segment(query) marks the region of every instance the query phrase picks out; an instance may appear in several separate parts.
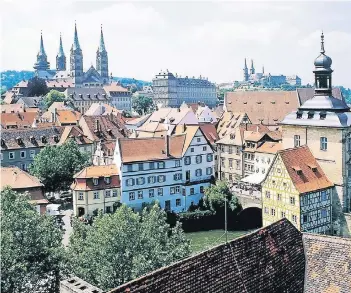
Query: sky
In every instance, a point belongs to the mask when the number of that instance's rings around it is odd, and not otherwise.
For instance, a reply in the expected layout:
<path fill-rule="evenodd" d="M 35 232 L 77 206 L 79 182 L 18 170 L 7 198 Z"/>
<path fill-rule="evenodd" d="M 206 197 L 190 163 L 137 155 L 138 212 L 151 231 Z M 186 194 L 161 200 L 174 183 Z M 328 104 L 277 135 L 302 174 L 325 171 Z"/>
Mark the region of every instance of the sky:
<path fill-rule="evenodd" d="M 114 76 L 135 78 L 149 81 L 161 70 L 168 70 L 182 76 L 203 76 L 216 83 L 229 82 L 242 79 L 242 71 L 245 56 L 248 60 L 253 59 L 257 72 L 261 72 L 263 65 L 266 73 L 291 75 L 296 74 L 301 77 L 303 84 L 313 83 L 313 61 L 320 53 L 320 33 L 324 30 L 326 54 L 333 59 L 333 84 L 351 87 L 351 2 L 319 2 L 315 1 L 287 2 L 278 1 L 272 2 L 259 1 L 253 2 L 158 1 L 154 2 L 142 1 L 68 1 L 2 0 L 1 15 L 1 36 L 0 49 L 2 70 L 32 70 L 39 49 L 40 33 L 42 29 L 45 49 L 52 69 L 55 67 L 55 59 L 59 46 L 59 36 L 61 31 L 66 58 L 69 62 L 69 51 L 73 41 L 74 25 L 76 20 L 80 44 L 82 48 L 85 68 L 95 65 L 96 51 L 99 44 L 100 27 L 102 23 L 109 60 L 109 69 Z"/>

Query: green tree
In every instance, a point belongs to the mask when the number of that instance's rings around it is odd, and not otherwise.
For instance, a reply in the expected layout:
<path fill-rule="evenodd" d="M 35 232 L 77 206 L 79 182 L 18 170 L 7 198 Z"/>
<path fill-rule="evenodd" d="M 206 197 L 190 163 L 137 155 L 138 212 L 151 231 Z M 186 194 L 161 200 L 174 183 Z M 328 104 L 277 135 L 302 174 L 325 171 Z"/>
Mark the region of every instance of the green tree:
<path fill-rule="evenodd" d="M 49 91 L 46 83 L 44 79 L 38 78 L 40 77 L 35 76 L 28 80 L 28 84 L 27 86 L 28 92 L 28 96 L 45 96 L 48 92 Z"/>
<path fill-rule="evenodd" d="M 149 113 L 150 113 L 155 109 L 154 104 L 152 98 L 144 96 L 135 96 L 137 97 L 133 97 L 133 108 L 139 115 L 143 115 Z"/>
<path fill-rule="evenodd" d="M 203 198 L 203 206 L 215 212 L 224 210 L 225 203 L 225 199 L 227 199 L 228 207 L 233 211 L 240 210 L 241 207 L 236 196 L 230 189 L 226 182 L 218 180 L 215 185 L 211 185 L 210 187 L 205 188 L 205 194 Z"/>
<path fill-rule="evenodd" d="M 179 222 L 172 230 L 166 222 L 166 214 L 156 203 L 152 208 L 143 210 L 141 214 L 135 213 L 125 205 L 118 208 L 115 213 L 102 215 L 96 218 L 92 226 L 86 226 L 78 221 L 74 221 L 72 234 L 70 238 L 67 253 L 68 270 L 72 273 L 105 290 L 116 287 L 141 275 L 190 255 L 190 245 L 181 228 Z"/>
<path fill-rule="evenodd" d="M 66 98 L 64 94 L 63 93 L 56 90 L 50 90 L 50 92 L 45 96 L 43 100 L 45 107 L 45 109 L 47 109 L 55 102 L 62 102 L 66 101 Z"/>
<path fill-rule="evenodd" d="M 9 188 L 5 188 L 1 193 L 1 211 L 0 215 L 1 223 L 1 291 L 9 293 L 26 292 L 59 292 L 59 283 L 62 271 L 62 261 L 64 256 L 62 244 L 62 232 L 54 225 L 54 220 L 51 216 L 39 215 L 32 205 L 28 202 L 29 196 L 25 194 L 20 194 Z"/>
<path fill-rule="evenodd" d="M 43 183 L 47 191 L 67 190 L 72 182 L 73 180 L 73 175 L 87 166 L 89 162 L 89 158 L 88 154 L 81 152 L 76 142 L 72 140 L 68 140 L 65 144 L 58 146 L 46 146 L 39 154 L 35 156 L 34 161 L 29 168 L 30 173 L 40 179 Z"/>

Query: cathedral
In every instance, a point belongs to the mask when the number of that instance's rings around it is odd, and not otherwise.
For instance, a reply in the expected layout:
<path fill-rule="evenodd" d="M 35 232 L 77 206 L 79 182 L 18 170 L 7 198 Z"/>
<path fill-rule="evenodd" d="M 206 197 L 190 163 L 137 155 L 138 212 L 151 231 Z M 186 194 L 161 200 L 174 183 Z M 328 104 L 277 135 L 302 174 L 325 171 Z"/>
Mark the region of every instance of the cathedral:
<path fill-rule="evenodd" d="M 60 34 L 59 49 L 56 59 L 56 69 L 50 69 L 50 62 L 49 64 L 45 51 L 42 33 L 40 39 L 40 47 L 34 67 L 37 76 L 47 80 L 51 80 L 71 82 L 76 87 L 100 87 L 111 82 L 110 81 L 108 71 L 108 55 L 105 47 L 103 31 L 101 26 L 100 43 L 96 55 L 96 68 L 92 65 L 85 73 L 83 70 L 83 54 L 79 42 L 77 27 L 75 24 L 74 39 L 70 51 L 70 66 L 68 71 L 66 64 L 66 57 L 63 49 L 62 38 Z"/>

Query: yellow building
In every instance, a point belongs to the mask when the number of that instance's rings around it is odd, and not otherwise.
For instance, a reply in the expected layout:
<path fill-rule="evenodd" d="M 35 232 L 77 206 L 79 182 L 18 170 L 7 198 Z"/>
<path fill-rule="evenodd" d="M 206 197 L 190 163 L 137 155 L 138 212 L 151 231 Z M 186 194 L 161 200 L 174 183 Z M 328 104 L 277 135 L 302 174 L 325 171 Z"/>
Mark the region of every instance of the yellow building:
<path fill-rule="evenodd" d="M 307 146 L 279 151 L 265 179 L 262 184 L 262 211 L 263 225 L 266 226 L 283 218 L 288 218 L 301 232 L 324 233 L 331 233 L 332 198 L 334 190 L 334 185 L 326 176 Z"/>
<path fill-rule="evenodd" d="M 75 180 L 71 187 L 73 194 L 73 207 L 74 215 L 79 217 L 85 215 L 92 215 L 98 211 L 101 210 L 106 213 L 110 213 L 115 211 L 120 201 L 120 179 L 116 165 L 104 165 L 100 166 L 90 166 L 85 168 L 74 176 Z"/>

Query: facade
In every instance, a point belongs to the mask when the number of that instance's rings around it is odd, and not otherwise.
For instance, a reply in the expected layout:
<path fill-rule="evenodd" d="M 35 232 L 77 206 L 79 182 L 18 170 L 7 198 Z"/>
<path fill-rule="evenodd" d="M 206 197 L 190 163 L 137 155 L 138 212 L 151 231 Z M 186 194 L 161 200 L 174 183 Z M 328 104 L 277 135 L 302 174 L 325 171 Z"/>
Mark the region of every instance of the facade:
<path fill-rule="evenodd" d="M 207 106 L 199 106 L 195 114 L 198 119 L 199 123 L 217 123 L 217 115 Z"/>
<path fill-rule="evenodd" d="M 334 191 L 334 185 L 326 176 L 307 146 L 304 146 L 296 148 L 283 150 L 278 153 L 262 185 L 262 201 L 263 225 L 266 226 L 280 219 L 285 218 L 289 220 L 302 232 L 328 234 L 332 232 L 331 218 L 332 208 L 332 199 Z"/>
<path fill-rule="evenodd" d="M 105 46 L 103 31 L 101 26 L 100 41 L 96 56 L 96 68 L 91 66 L 88 71 L 84 72 L 83 67 L 83 52 L 80 46 L 77 29 L 75 24 L 74 36 L 74 40 L 70 50 L 69 65 L 69 70 L 67 69 L 66 62 L 66 58 L 63 47 L 62 41 L 62 37 L 60 34 L 59 49 L 58 53 L 56 56 L 56 69 L 50 69 L 50 64 L 47 59 L 47 56 L 44 49 L 43 37 L 41 33 L 40 43 L 40 47 L 34 67 L 37 76 L 46 80 L 53 80 L 58 82 L 63 81 L 72 83 L 73 87 L 101 87 L 110 82 L 108 68 L 108 55 Z"/>
<path fill-rule="evenodd" d="M 103 166 L 90 166 L 85 168 L 81 171 L 74 175 L 74 182 L 71 187 L 73 194 L 73 211 L 75 216 L 79 217 L 84 215 L 88 215 L 92 216 L 101 210 L 104 213 L 111 213 L 115 211 L 120 201 L 120 183 L 118 171 L 115 165 L 107 165 Z"/>
<path fill-rule="evenodd" d="M 120 171 L 122 194 L 122 202 L 139 211 L 144 204 L 157 200 L 163 209 L 175 211 L 176 212 L 187 211 L 190 205 L 197 205 L 199 201 L 204 195 L 204 189 L 209 186 L 214 174 L 214 151 L 201 130 L 198 126 L 187 126 L 186 129 L 179 127 L 178 131 L 172 136 L 167 135 L 163 137 L 127 139 L 121 139 L 117 140 L 114 161 Z"/>
<path fill-rule="evenodd" d="M 44 186 L 39 179 L 16 167 L 5 167 L 1 166 L 1 182 L 0 180 L 1 187 L 1 191 L 7 187 L 11 187 L 15 191 L 19 193 L 23 193 L 27 192 L 30 197 L 30 203 L 34 205 L 35 209 L 41 214 L 46 214 L 46 207 L 49 202 L 44 196 Z"/>
<path fill-rule="evenodd" d="M 174 75 L 167 70 L 166 73 L 162 71 L 154 77 L 152 86 L 154 94 L 154 101 L 156 105 L 162 105 L 166 107 L 180 107 L 183 102 L 188 103 L 186 104 L 201 102 L 212 108 L 216 106 L 217 100 L 216 85 L 201 77 L 199 78 L 190 78 L 187 76 L 183 78 Z"/>
<path fill-rule="evenodd" d="M 57 145 L 60 139 L 63 129 L 62 127 L 45 127 L 41 128 L 19 129 L 2 130 L 1 137 L 1 166 L 16 166 L 23 170 L 27 170 L 27 169 L 34 159 L 35 155 L 39 153 L 41 149 L 48 145 Z"/>
<path fill-rule="evenodd" d="M 343 212 L 349 212 L 351 208 L 351 159 L 350 155 L 351 147 L 351 114 L 350 109 L 343 100 L 334 97 L 332 89 L 332 71 L 331 66 L 332 62 L 331 58 L 325 55 L 324 44 L 324 37 L 322 34 L 321 52 L 314 62 L 315 68 L 314 72 L 316 85 L 315 90 L 314 97 L 306 101 L 297 110 L 288 114 L 282 122 L 283 128 L 283 140 L 284 148 L 290 148 L 302 145 L 307 145 L 330 180 L 335 184 L 336 196 L 333 200 L 333 221 L 341 225 L 341 232 L 344 236 L 348 234 L 344 218 Z"/>
<path fill-rule="evenodd" d="M 107 95 L 109 100 L 109 103 L 118 110 L 130 112 L 132 109 L 132 95 L 130 91 L 126 88 L 123 87 L 117 83 L 112 83 L 109 85 L 105 85 L 103 88 Z"/>

